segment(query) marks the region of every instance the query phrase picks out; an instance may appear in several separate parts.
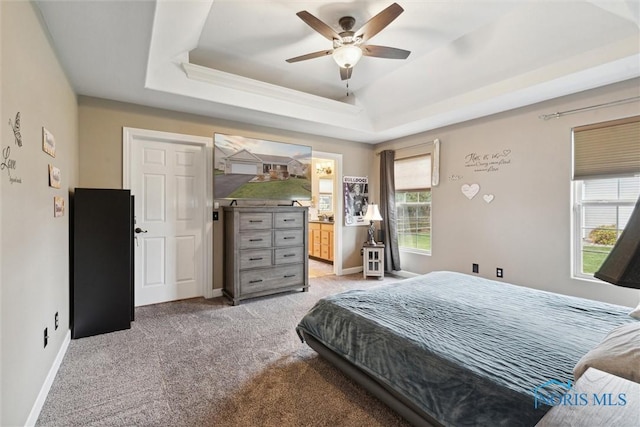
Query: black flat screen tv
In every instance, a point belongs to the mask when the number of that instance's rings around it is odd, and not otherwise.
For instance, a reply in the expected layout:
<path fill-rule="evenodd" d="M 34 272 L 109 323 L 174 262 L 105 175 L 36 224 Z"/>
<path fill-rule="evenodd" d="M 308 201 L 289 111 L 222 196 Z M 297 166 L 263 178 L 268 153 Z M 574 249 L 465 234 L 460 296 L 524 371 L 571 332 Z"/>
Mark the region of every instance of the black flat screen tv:
<path fill-rule="evenodd" d="M 243 200 L 300 201 L 311 201 L 311 171 L 312 149 L 308 146 L 216 133 L 214 137 L 214 199 Z"/>

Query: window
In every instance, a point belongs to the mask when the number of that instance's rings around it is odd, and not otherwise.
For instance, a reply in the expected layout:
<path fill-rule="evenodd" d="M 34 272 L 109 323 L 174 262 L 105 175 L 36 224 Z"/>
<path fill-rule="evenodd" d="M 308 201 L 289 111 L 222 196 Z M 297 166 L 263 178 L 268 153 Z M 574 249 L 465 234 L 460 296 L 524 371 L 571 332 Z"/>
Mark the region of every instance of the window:
<path fill-rule="evenodd" d="M 636 202 L 640 196 L 640 176 L 622 178 L 594 179 L 576 181 L 576 196 L 575 207 L 576 241 L 575 276 L 585 278 L 591 278 L 601 265 L 611 250 L 628 221 Z"/>
<path fill-rule="evenodd" d="M 573 276 L 580 278 L 593 278 L 593 274 L 598 270 L 612 249 L 630 217 L 636 202 L 640 196 L 640 116 L 581 127 L 573 129 L 573 169 L 574 189 Z"/>
<path fill-rule="evenodd" d="M 431 156 L 427 154 L 413 157 L 395 160 L 394 166 L 396 213 L 399 249 L 408 250 L 431 254 Z"/>

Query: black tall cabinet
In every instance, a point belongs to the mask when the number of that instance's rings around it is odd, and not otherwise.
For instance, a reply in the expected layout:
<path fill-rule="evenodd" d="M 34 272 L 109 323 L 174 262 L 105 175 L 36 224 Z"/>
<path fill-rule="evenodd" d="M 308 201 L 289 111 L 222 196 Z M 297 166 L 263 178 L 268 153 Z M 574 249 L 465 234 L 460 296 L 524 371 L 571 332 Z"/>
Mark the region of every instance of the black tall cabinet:
<path fill-rule="evenodd" d="M 133 199 L 129 190 L 76 188 L 72 198 L 72 248 L 71 308 L 72 338 L 78 338 L 130 328 L 133 317 L 133 224 Z"/>

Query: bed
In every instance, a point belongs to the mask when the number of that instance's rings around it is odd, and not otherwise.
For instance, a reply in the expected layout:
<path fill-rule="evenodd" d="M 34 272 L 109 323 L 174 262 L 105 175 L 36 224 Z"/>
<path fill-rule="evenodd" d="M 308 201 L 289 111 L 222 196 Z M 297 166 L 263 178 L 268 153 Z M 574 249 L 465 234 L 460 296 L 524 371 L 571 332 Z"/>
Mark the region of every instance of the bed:
<path fill-rule="evenodd" d="M 562 385 L 573 378 L 573 369 L 579 359 L 598 344 L 611 330 L 621 325 L 638 321 L 628 316 L 629 308 L 546 292 L 453 272 L 433 272 L 428 274 L 367 290 L 354 290 L 323 298 L 300 321 L 296 331 L 301 339 L 415 425 L 488 426 L 533 426 L 551 407 L 552 401 L 533 397 L 563 393 Z"/>

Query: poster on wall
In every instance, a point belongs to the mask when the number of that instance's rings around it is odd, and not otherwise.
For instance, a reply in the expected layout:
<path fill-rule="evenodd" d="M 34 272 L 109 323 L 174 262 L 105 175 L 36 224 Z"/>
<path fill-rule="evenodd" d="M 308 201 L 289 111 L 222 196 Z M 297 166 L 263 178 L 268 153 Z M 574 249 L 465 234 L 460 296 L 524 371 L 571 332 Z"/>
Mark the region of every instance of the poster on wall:
<path fill-rule="evenodd" d="M 343 176 L 344 207 L 345 213 L 344 217 L 346 226 L 350 226 L 367 225 L 364 219 L 368 204 L 368 177 Z"/>

